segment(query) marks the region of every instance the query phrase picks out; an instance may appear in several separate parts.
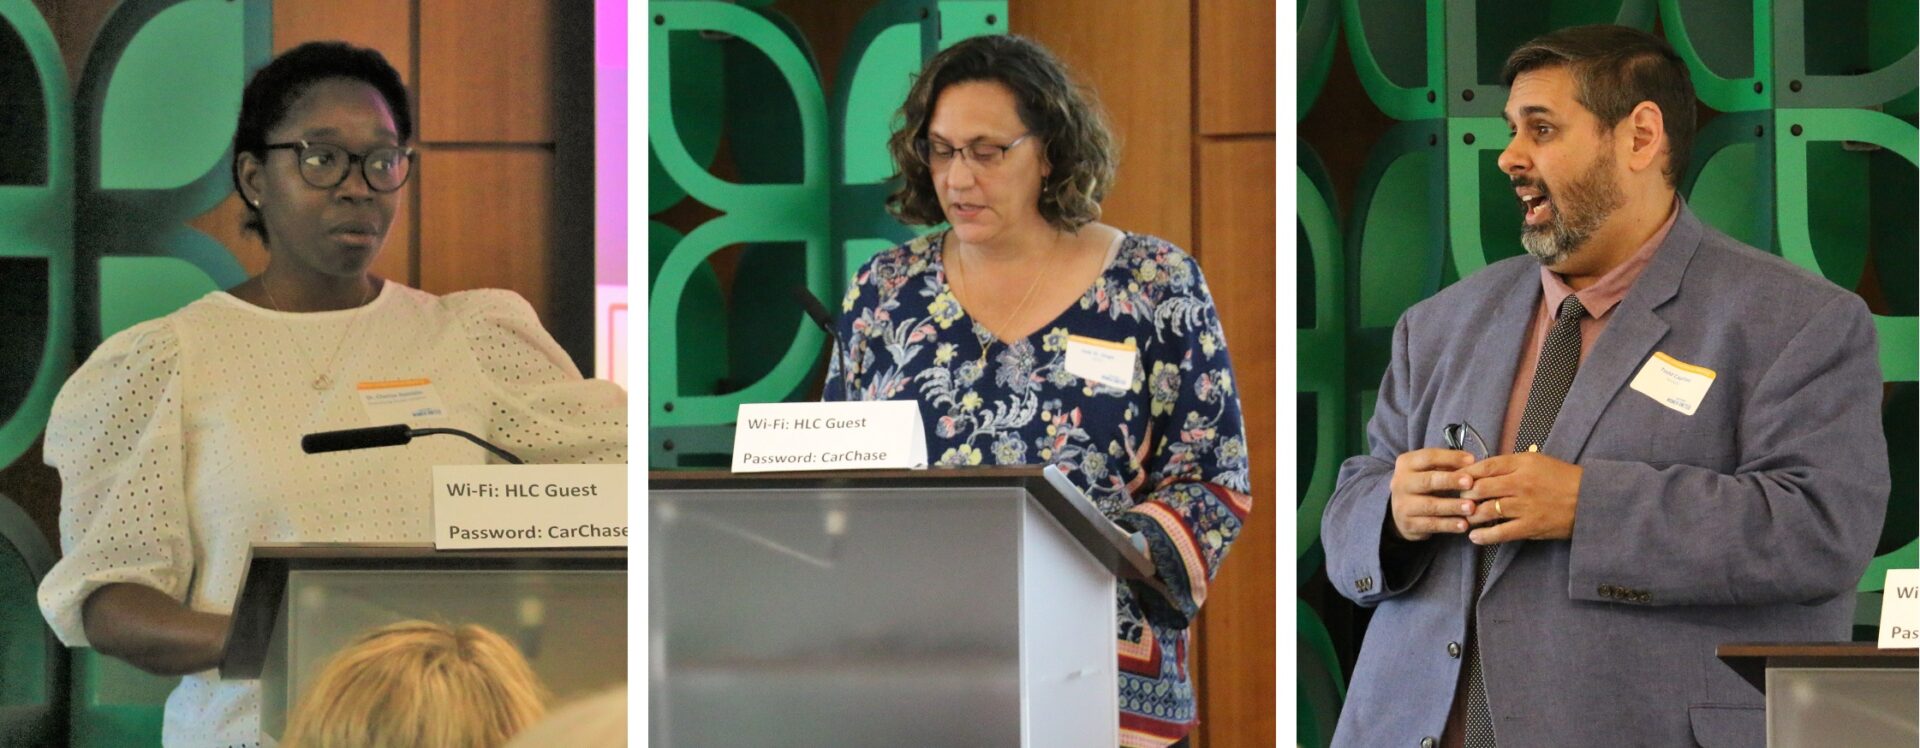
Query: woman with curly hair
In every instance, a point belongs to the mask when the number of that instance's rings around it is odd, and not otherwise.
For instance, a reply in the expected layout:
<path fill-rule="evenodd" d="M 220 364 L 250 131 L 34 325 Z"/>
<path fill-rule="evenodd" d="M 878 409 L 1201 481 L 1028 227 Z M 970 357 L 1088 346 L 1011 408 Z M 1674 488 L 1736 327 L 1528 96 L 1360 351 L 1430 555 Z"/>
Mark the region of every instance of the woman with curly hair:
<path fill-rule="evenodd" d="M 968 38 L 932 57 L 914 82 L 888 145 L 900 182 L 887 207 L 906 224 L 947 227 L 880 253 L 859 269 L 844 300 L 839 335 L 845 347 L 834 359 L 824 397 L 829 400 L 915 400 L 923 412 L 929 456 L 941 466 L 1050 464 L 1058 467 L 1117 524 L 1146 538 L 1159 584 L 1120 583 L 1117 591 L 1121 746 L 1160 746 L 1181 744 L 1197 720 L 1185 634 L 1250 505 L 1248 459 L 1236 386 L 1219 319 L 1197 261 L 1167 241 L 1100 223 L 1100 202 L 1114 181 L 1115 149 L 1097 107 L 1052 55 L 1033 41 L 1009 35 Z"/>

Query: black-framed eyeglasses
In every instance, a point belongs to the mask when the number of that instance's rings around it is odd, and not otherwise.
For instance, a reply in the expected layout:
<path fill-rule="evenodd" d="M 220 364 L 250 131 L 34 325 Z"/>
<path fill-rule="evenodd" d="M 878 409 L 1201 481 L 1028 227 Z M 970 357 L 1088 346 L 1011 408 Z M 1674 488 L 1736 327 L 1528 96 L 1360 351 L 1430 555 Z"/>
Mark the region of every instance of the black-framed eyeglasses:
<path fill-rule="evenodd" d="M 957 156 L 963 159 L 972 161 L 976 167 L 990 169 L 1003 162 L 1008 151 L 1031 138 L 1032 133 L 1026 133 L 1004 145 L 979 141 L 957 146 L 920 137 L 914 141 L 915 152 L 922 162 L 932 168 L 943 169 L 949 166 Z"/>
<path fill-rule="evenodd" d="M 1449 423 L 1442 428 L 1442 436 L 1448 449 L 1466 451 L 1474 455 L 1475 460 L 1484 460 L 1492 455 L 1485 442 L 1475 429 L 1471 425 L 1464 423 Z"/>
<path fill-rule="evenodd" d="M 343 183 L 358 162 L 361 173 L 369 188 L 377 192 L 392 192 L 404 185 L 410 176 L 414 150 L 409 147 L 378 147 L 361 154 L 355 154 L 338 145 L 301 140 L 296 142 L 266 144 L 263 150 L 288 149 L 294 151 L 299 172 L 306 183 L 318 189 L 332 189 Z"/>

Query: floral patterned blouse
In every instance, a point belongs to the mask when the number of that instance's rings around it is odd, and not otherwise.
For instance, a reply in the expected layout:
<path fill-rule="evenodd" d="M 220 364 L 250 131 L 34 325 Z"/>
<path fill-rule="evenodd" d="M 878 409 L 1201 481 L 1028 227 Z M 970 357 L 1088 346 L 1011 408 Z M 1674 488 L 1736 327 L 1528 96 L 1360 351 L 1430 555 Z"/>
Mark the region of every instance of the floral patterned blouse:
<path fill-rule="evenodd" d="M 1074 305 L 1024 340 L 1000 342 L 961 307 L 946 279 L 942 232 L 879 253 L 858 271 L 844 300 L 839 332 L 845 348 L 832 364 L 824 396 L 826 400 L 916 400 L 927 426 L 928 456 L 938 466 L 1054 464 L 1120 526 L 1145 535 L 1155 566 L 1171 597 L 1124 582 L 1118 588 L 1122 746 L 1164 746 L 1189 733 L 1197 718 L 1187 655 L 1187 628 L 1250 507 L 1248 455 L 1235 381 L 1219 319 L 1197 263 L 1181 249 L 1155 237 L 1128 233 L 1106 269 Z M 1138 352 L 1130 388 L 1095 383 L 1066 370 L 1069 336 L 1115 343 Z"/>

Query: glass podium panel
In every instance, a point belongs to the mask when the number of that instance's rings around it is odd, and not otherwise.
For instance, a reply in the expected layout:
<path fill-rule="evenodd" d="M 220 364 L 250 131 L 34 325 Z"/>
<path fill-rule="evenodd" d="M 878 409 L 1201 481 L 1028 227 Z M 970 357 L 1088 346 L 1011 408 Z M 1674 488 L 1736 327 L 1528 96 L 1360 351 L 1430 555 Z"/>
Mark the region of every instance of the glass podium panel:
<path fill-rule="evenodd" d="M 651 745 L 675 748 L 753 748 L 759 746 L 1015 746 L 1021 744 L 1019 576 L 1021 525 L 1027 495 L 1019 488 L 785 489 L 654 491 L 649 496 L 649 640 Z"/>
<path fill-rule="evenodd" d="M 1913 669 L 1883 668 L 1803 668 L 1777 667 L 1767 670 L 1767 743 L 1770 748 L 1813 748 L 1842 745 L 1858 748 L 1875 748 L 1882 746 L 1909 748 L 1920 744 L 1920 725 L 1916 725 L 1916 704 L 1920 704 L 1920 682 Z"/>
<path fill-rule="evenodd" d="M 538 570 L 294 570 L 288 572 L 285 605 L 262 675 L 264 731 L 278 738 L 284 728 L 287 714 L 332 655 L 371 629 L 410 618 L 455 625 L 480 624 L 515 644 L 558 703 L 626 683 L 626 573 L 622 571 Z"/>

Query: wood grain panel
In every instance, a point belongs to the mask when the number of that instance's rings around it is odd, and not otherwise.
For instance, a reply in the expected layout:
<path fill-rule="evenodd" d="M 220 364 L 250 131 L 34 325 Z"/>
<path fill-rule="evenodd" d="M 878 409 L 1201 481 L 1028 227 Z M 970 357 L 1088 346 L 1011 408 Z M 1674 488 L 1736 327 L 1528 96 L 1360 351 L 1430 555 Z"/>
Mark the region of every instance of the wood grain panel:
<path fill-rule="evenodd" d="M 435 294 L 482 288 L 506 288 L 525 296 L 544 320 L 550 324 L 549 258 L 552 233 L 552 153 L 540 147 L 482 148 L 427 147 L 417 177 L 421 191 L 419 287 Z"/>
<path fill-rule="evenodd" d="M 553 139 L 553 11 L 550 0 L 419 0 L 420 96 L 423 142 L 551 143 Z"/>
<path fill-rule="evenodd" d="M 1160 0 L 1008 0 L 1010 30 L 1038 41 L 1059 56 L 1079 81 L 1091 87 L 1103 103 L 1120 144 L 1120 161 L 1115 186 L 1104 202 L 1104 221 L 1126 230 L 1153 234 L 1190 250 L 1194 249 L 1192 213 L 1192 22 L 1189 3 Z"/>
<path fill-rule="evenodd" d="M 1202 135 L 1274 134 L 1275 130 L 1275 2 L 1271 0 L 1237 0 L 1233 2 L 1197 2 L 1197 63 L 1199 130 Z"/>
<path fill-rule="evenodd" d="M 308 41 L 333 40 L 378 50 L 400 74 L 410 91 L 414 91 L 412 3 L 392 0 L 276 0 L 273 9 L 273 44 L 276 55 Z"/>
<path fill-rule="evenodd" d="M 1251 460 L 1254 508 L 1214 581 L 1199 621 L 1197 652 L 1201 714 L 1201 744 L 1208 748 L 1272 746 L 1275 734 L 1276 530 L 1282 519 L 1291 521 L 1290 497 L 1278 497 L 1274 446 L 1276 437 L 1276 235 L 1275 142 L 1267 138 L 1201 139 L 1197 157 L 1200 246 L 1206 247 L 1201 264 L 1223 323 L 1237 377 Z"/>

